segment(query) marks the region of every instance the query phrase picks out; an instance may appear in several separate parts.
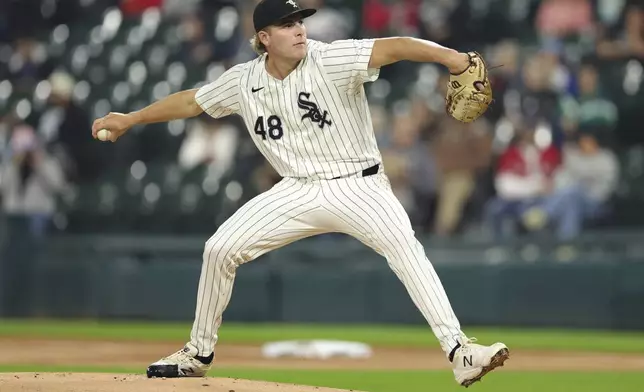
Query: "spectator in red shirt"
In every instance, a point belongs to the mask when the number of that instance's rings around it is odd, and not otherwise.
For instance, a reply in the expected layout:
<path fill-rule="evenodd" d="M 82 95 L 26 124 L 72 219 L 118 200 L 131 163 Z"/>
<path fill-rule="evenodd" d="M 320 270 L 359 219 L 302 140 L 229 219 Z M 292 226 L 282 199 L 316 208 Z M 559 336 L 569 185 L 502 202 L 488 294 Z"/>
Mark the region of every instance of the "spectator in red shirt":
<path fill-rule="evenodd" d="M 527 124 L 525 129 L 521 130 L 514 141 L 499 158 L 494 181 L 497 195 L 486 206 L 484 214 L 484 223 L 497 238 L 506 234 L 506 226 L 510 222 L 511 234 L 515 231 L 523 213 L 536 204 L 542 197 L 551 193 L 553 188 L 553 174 L 561 162 L 561 153 L 554 145 L 541 146 L 536 143 L 535 136 L 537 123 Z"/>

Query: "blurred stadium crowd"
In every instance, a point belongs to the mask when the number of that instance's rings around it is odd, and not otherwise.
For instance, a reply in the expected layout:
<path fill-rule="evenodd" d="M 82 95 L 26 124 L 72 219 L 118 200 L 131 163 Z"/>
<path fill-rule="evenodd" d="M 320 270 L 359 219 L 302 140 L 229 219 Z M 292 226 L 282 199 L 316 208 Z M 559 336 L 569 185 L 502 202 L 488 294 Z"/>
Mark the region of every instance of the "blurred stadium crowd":
<path fill-rule="evenodd" d="M 584 230 L 602 227 L 644 226 L 644 213 L 639 207 L 644 199 L 644 137 L 640 129 L 643 116 L 644 0 L 298 0 L 301 5 L 321 9 L 306 22 L 309 38 L 326 41 L 339 39 L 404 35 L 428 39 L 462 51 L 478 50 L 495 69 L 491 73 L 496 101 L 483 119 L 467 126 L 447 117 L 444 110 L 445 70 L 433 64 L 398 63 L 383 69 L 379 80 L 367 86 L 375 130 L 392 185 L 419 232 L 437 236 L 482 235 L 492 238 L 545 234 L 564 240 L 575 238 Z M 257 151 L 239 118 L 216 120 L 207 117 L 139 127 L 117 143 L 99 143 L 91 138 L 90 122 L 110 111 L 134 111 L 172 92 L 197 87 L 220 76 L 226 68 L 255 57 L 247 41 L 252 36 L 252 0 L 3 0 L 0 4 L 0 193 L 4 213 L 29 215 L 33 231 L 188 233 L 213 232 L 238 206 L 279 180 Z"/>

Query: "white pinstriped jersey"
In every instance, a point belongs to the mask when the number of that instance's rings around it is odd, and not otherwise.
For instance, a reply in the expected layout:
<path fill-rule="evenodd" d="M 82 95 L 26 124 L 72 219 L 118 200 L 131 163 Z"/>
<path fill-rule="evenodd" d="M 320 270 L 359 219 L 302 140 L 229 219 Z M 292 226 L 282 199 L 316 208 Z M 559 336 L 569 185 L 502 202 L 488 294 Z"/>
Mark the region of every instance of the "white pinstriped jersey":
<path fill-rule="evenodd" d="M 335 41 L 329 44 L 308 39 L 308 54 L 284 80 L 275 79 L 266 70 L 266 54 L 251 61 L 234 66 L 213 82 L 199 89 L 196 95 L 196 101 L 208 114 L 215 118 L 238 113 L 243 119 L 257 147 L 279 174 L 284 177 L 331 179 L 351 175 L 381 162 L 381 156 L 377 146 L 363 83 L 377 80 L 379 69 L 368 69 L 374 39 Z"/>

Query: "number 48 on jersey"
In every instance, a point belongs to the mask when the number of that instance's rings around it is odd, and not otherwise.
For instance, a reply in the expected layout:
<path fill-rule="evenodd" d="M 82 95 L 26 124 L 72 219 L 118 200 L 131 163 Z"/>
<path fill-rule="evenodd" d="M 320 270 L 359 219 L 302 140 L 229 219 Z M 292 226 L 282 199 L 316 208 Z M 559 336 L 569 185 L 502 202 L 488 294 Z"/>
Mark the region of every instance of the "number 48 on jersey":
<path fill-rule="evenodd" d="M 256 121 L 254 126 L 254 130 L 255 134 L 261 135 L 262 139 L 265 140 L 267 139 L 267 133 L 271 139 L 276 140 L 281 139 L 283 135 L 282 121 L 277 115 L 272 115 L 268 117 L 266 125 L 265 126 L 264 120 L 264 116 L 258 117 Z"/>

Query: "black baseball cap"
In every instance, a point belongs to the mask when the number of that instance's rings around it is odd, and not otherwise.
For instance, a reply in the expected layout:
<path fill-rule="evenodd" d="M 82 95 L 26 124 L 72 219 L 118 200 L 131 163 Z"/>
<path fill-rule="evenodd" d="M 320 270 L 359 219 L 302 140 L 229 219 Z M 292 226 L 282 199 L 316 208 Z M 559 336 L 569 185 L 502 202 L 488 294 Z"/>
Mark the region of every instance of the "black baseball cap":
<path fill-rule="evenodd" d="M 256 6 L 253 13 L 253 20 L 255 31 L 257 32 L 271 25 L 277 24 L 282 20 L 294 16 L 298 16 L 303 19 L 312 15 L 317 11 L 314 9 L 302 9 L 295 0 L 261 0 Z"/>

